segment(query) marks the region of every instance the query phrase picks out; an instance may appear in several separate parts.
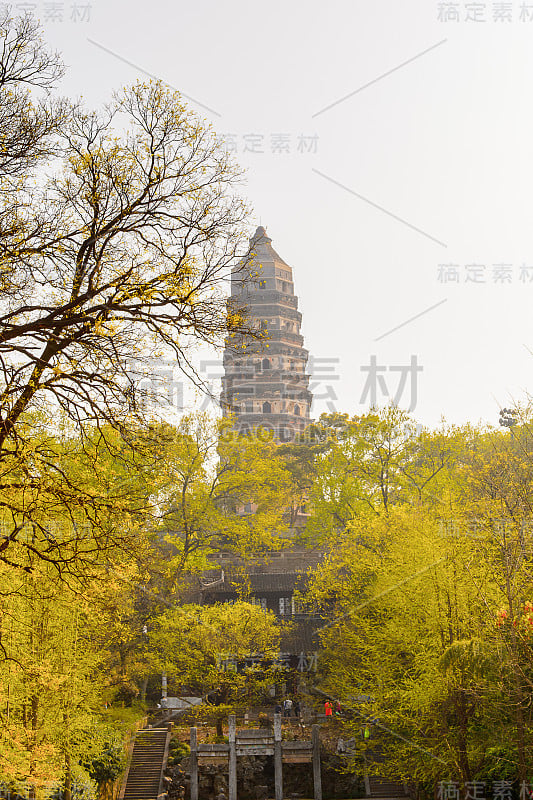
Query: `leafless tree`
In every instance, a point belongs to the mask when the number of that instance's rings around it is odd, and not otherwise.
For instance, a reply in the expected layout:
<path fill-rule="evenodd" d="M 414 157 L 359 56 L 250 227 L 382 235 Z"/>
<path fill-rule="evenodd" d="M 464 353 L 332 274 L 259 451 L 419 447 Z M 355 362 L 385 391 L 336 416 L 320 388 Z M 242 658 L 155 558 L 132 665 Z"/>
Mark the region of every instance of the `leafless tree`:
<path fill-rule="evenodd" d="M 191 354 L 199 343 L 220 345 L 226 335 L 261 336 L 248 323 L 242 309 L 229 307 L 226 297 L 229 272 L 248 252 L 244 233 L 248 210 L 236 192 L 242 176 L 211 130 L 186 108 L 178 93 L 167 90 L 159 82 L 141 83 L 114 95 L 106 109 L 97 113 L 49 96 L 62 69 L 58 56 L 48 53 L 40 42 L 38 29 L 29 17 L 13 21 L 5 14 L 0 20 L 0 203 L 0 464 L 7 489 L 11 467 L 30 484 L 38 485 L 44 468 L 31 446 L 32 420 L 62 413 L 78 433 L 88 426 L 117 431 L 124 437 L 144 422 L 145 406 L 140 380 L 143 362 L 162 357 L 173 359 L 179 369 L 198 381 Z M 12 530 L 4 536 L 0 554 L 17 539 L 16 527 L 29 520 L 23 503 L 14 516 Z M 64 476 L 52 457 L 45 470 L 63 485 Z M 38 87 L 45 95 L 35 104 L 30 88 Z"/>

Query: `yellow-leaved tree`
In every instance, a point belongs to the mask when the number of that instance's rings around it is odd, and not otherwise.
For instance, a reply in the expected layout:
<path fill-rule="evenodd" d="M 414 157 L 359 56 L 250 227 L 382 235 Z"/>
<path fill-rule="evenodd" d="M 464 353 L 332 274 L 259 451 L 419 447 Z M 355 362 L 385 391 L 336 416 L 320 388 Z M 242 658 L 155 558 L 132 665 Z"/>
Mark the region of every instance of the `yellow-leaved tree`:
<path fill-rule="evenodd" d="M 161 82 L 140 83 L 115 93 L 104 110 L 94 111 L 77 104 L 47 100 L 62 69 L 59 58 L 47 51 L 31 18 L 12 19 L 4 9 L 0 16 L 0 134 L 2 144 L 0 190 L 0 470 L 6 491 L 19 485 L 22 471 L 36 490 L 41 472 L 49 468 L 40 450 L 32 449 L 32 416 L 39 412 L 52 426 L 60 411 L 79 432 L 88 425 L 97 426 L 103 439 L 114 428 L 130 448 L 137 443 L 132 431 L 147 420 L 147 393 L 153 400 L 165 393 L 165 370 L 153 368 L 162 359 L 199 382 L 191 361 L 191 348 L 200 343 L 220 345 L 228 333 L 257 337 L 265 335 L 247 321 L 242 309 L 227 306 L 226 280 L 237 263 L 244 281 L 251 263 L 245 228 L 247 209 L 236 193 L 241 174 L 213 132 L 187 108 L 178 92 L 168 90 Z M 33 499 L 22 505 L 0 542 L 0 558 L 6 558 L 23 525 L 33 520 Z M 47 474 L 58 502 L 68 506 L 69 498 L 84 487 L 64 476 L 57 460 Z M 33 545 L 35 556 L 47 550 L 46 537 L 37 534 Z"/>

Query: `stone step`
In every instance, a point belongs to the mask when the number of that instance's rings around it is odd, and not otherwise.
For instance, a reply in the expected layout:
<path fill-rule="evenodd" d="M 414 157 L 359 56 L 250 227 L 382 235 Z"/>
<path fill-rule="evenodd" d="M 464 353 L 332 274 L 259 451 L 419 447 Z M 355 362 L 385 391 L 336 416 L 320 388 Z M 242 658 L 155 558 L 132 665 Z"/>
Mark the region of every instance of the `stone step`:
<path fill-rule="evenodd" d="M 146 729 L 138 732 L 134 744 L 124 792 L 124 800 L 157 800 L 160 778 L 165 754 L 167 735 L 167 729 Z"/>

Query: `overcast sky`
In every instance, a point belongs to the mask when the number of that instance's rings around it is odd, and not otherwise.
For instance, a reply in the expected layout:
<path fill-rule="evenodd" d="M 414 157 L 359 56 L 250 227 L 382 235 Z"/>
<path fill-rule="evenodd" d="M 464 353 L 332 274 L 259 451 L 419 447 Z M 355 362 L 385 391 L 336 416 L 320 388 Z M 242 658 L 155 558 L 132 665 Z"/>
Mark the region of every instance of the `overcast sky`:
<path fill-rule="evenodd" d="M 533 1 L 444 3 L 433 0 L 333 0 L 329 4 L 299 0 L 256 2 L 94 0 L 90 3 L 37 1 L 13 4 L 15 11 L 31 7 L 43 21 L 46 39 L 62 52 L 69 69 L 62 89 L 95 105 L 107 101 L 112 90 L 150 74 L 180 90 L 196 112 L 213 124 L 249 172 L 245 191 L 255 210 L 251 225 L 264 224 L 278 253 L 293 267 L 306 345 L 312 355 L 314 416 L 328 409 L 361 414 L 372 400 L 381 405 L 393 396 L 423 424 L 436 425 L 443 414 L 450 422 L 497 422 L 499 407 L 524 399 L 533 388 L 533 246 L 532 235 L 533 139 Z"/>

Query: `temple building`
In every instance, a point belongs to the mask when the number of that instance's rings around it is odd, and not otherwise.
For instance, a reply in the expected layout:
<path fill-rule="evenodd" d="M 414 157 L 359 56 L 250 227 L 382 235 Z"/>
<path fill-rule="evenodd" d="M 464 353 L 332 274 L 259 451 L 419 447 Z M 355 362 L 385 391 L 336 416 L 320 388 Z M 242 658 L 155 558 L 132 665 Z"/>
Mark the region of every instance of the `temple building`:
<path fill-rule="evenodd" d="M 302 316 L 298 309 L 298 299 L 295 295 L 292 270 L 275 251 L 264 227 L 259 226 L 250 241 L 250 253 L 253 273 L 257 273 L 251 281 L 243 279 L 243 273 L 250 271 L 250 258 L 245 259 L 232 273 L 230 302 L 236 307 L 244 307 L 252 325 L 267 332 L 263 340 L 228 340 L 225 347 L 221 402 L 224 414 L 236 414 L 235 426 L 238 431 L 246 433 L 258 427 L 273 431 L 275 438 L 282 442 L 293 441 L 297 432 L 302 432 L 310 422 L 311 394 L 306 369 L 308 352 L 303 345 L 303 338 L 300 332 Z"/>

